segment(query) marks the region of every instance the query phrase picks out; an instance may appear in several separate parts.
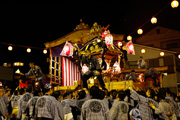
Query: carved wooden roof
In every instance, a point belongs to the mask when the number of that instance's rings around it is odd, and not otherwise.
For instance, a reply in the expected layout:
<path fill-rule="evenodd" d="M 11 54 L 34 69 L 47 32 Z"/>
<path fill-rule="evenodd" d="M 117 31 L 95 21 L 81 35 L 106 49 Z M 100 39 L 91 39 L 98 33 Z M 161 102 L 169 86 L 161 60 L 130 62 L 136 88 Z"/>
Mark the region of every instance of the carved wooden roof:
<path fill-rule="evenodd" d="M 87 42 L 95 37 L 97 37 L 97 35 L 95 35 L 89 34 L 89 30 L 78 30 L 74 31 L 56 40 L 49 42 L 45 43 L 46 48 L 56 47 L 57 46 L 63 44 L 67 41 L 71 42 L 72 43 L 83 44 Z"/>
<path fill-rule="evenodd" d="M 80 24 L 76 26 L 76 27 L 73 32 L 70 33 L 62 37 L 50 42 L 45 43 L 45 47 L 48 48 L 55 47 L 65 43 L 67 41 L 68 41 L 74 44 L 74 43 L 83 45 L 84 44 L 96 37 L 100 35 L 98 34 L 93 34 L 91 33 L 93 26 L 90 30 L 88 24 L 83 23 L 82 20 L 80 20 Z M 114 38 L 114 40 L 123 40 L 124 35 L 120 34 L 112 34 Z M 95 27 L 97 27 L 96 25 Z"/>

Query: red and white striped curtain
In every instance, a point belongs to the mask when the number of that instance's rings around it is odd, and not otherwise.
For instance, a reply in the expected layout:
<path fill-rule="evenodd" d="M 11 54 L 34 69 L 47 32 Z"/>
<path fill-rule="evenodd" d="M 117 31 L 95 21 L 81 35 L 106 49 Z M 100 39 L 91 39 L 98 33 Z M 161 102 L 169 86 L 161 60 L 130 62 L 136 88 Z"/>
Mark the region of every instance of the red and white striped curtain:
<path fill-rule="evenodd" d="M 74 81 L 80 81 L 81 79 L 80 71 L 79 73 L 78 70 L 80 68 L 71 61 L 67 58 L 65 57 L 61 57 L 62 59 L 62 79 L 63 77 L 62 82 L 63 84 L 61 85 L 66 86 L 74 85 Z"/>

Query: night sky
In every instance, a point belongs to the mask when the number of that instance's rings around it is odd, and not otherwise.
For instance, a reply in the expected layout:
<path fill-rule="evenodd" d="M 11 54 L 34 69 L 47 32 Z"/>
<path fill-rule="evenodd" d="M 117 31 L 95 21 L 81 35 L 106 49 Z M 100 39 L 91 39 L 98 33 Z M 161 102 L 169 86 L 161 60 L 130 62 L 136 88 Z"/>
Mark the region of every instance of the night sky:
<path fill-rule="evenodd" d="M 79 20 L 81 19 L 91 27 L 94 22 L 99 22 L 97 23 L 103 26 L 110 24 L 109 30 L 113 33 L 119 34 L 123 34 L 127 35 L 135 31 L 132 36 L 136 38 L 141 37 L 135 33 L 136 31 L 142 24 L 151 19 L 151 17 L 172 1 L 170 0 L 137 0 L 109 1 L 76 1 L 54 2 L 20 2 L 15 0 L 5 5 L 0 7 L 0 42 L 15 44 L 20 45 L 37 47 L 44 48 L 44 43 L 55 40 L 60 37 L 73 31 L 73 30 L 80 22 Z M 7 46 L 0 44 L 0 65 L 5 62 L 9 62 L 20 61 L 25 62 L 24 71 L 25 73 L 28 68 L 28 63 L 32 61 L 39 65 L 43 69 L 45 73 L 48 73 L 48 64 L 46 61 L 49 55 L 43 55 L 42 50 L 36 49 L 32 49 L 32 51 L 29 55 L 26 51 L 26 48 L 16 47 L 10 53 L 7 49 Z M 163 10 L 157 15 L 158 23 L 155 25 L 153 25 L 149 22 L 142 27 L 145 33 L 157 26 L 165 27 L 177 30 L 180 30 L 180 7 L 173 9 L 170 5 Z"/>

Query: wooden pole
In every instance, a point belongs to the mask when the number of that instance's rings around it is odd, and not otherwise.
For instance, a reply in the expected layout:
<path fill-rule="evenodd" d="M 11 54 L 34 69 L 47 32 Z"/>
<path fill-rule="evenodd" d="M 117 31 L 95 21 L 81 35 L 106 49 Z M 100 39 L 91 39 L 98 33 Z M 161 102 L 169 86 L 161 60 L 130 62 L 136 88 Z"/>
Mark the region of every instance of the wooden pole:
<path fill-rule="evenodd" d="M 50 55 L 49 68 L 50 80 L 50 84 L 52 84 L 52 51 L 50 47 L 49 51 L 50 49 Z"/>

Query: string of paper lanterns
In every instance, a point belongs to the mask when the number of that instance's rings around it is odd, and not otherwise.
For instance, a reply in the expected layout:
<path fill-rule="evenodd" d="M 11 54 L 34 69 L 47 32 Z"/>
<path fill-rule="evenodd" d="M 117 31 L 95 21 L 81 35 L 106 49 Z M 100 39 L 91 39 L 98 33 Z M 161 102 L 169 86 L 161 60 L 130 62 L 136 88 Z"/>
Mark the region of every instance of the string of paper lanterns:
<path fill-rule="evenodd" d="M 164 8 L 160 9 L 161 10 L 157 12 L 150 20 L 150 21 L 152 24 L 156 24 L 157 22 L 157 17 L 156 16 L 163 10 L 167 7 L 166 5 Z M 168 7 L 170 3 L 171 5 L 172 8 L 176 8 L 180 5 L 179 4 L 178 0 L 173 0 L 168 4 Z M 141 35 L 143 34 L 143 29 L 142 28 L 145 24 L 149 22 L 149 20 L 147 21 L 140 27 L 139 28 L 137 31 L 138 34 Z M 133 32 L 127 36 L 127 40 L 128 40 L 132 41 L 132 37 L 131 34 L 135 33 Z"/>
<path fill-rule="evenodd" d="M 143 49 L 141 49 L 141 53 L 144 54 L 146 53 L 146 51 L 143 47 Z M 162 57 L 166 54 L 162 51 L 160 53 L 161 58 Z M 180 53 L 178 57 L 180 60 Z"/>
<path fill-rule="evenodd" d="M 27 53 L 31 53 L 31 48 L 39 49 L 43 49 L 43 53 L 46 54 L 48 53 L 47 49 L 41 48 L 30 47 L 17 45 L 14 45 L 10 44 L 12 45 L 9 44 L 5 44 L 10 46 L 8 46 L 8 50 L 11 51 L 13 50 L 13 46 L 16 46 L 23 47 L 27 48 Z M 172 0 L 171 2 L 171 6 L 172 8 L 176 8 L 180 5 L 179 4 L 178 0 Z M 157 18 L 154 16 L 158 16 L 156 15 L 159 14 L 162 10 L 162 9 L 152 17 L 150 21 L 152 24 L 156 24 L 157 22 Z M 137 31 L 138 34 L 141 35 L 143 34 L 143 31 L 142 26 L 144 26 L 147 22 L 143 24 Z M 127 40 L 132 41 L 132 37 L 131 34 L 132 34 L 132 33 L 127 36 Z M 142 48 L 141 53 L 145 53 L 145 49 L 143 49 Z M 160 52 L 160 55 L 163 56 L 164 56 L 164 52 Z M 122 43 L 120 42 L 119 41 L 118 46 L 122 46 Z M 177 56 L 180 58 L 180 55 Z"/>
<path fill-rule="evenodd" d="M 27 53 L 31 53 L 32 49 L 31 51 L 32 48 L 35 49 L 43 49 L 43 53 L 46 54 L 48 53 L 48 49 L 44 48 L 33 47 L 25 46 L 12 44 L 4 43 L 0 42 L 0 44 L 3 44 L 8 46 L 8 50 L 11 51 L 13 50 L 13 46 L 15 46 L 27 48 L 27 50 L 26 48 Z"/>
<path fill-rule="evenodd" d="M 172 0 L 169 4 L 158 11 L 150 20 L 150 21 L 152 24 L 156 24 L 157 22 L 158 21 L 156 16 L 162 11 L 166 8 L 168 7 L 166 6 L 169 6 L 170 3 L 172 8 L 176 8 L 180 5 L 179 4 L 178 0 Z M 142 35 L 143 33 L 143 29 L 142 28 L 145 24 L 149 22 L 149 20 L 147 21 L 142 25 L 141 25 L 137 31 L 137 34 Z M 132 32 L 132 33 L 127 36 L 127 40 L 132 41 L 132 35 L 131 34 L 132 34 L 136 31 Z M 161 57 L 165 55 L 166 54 L 162 51 L 160 51 L 160 55 Z M 146 51 L 145 49 L 141 49 L 141 53 L 143 54 L 147 52 Z M 180 58 L 180 53 L 178 56 L 179 60 Z"/>

